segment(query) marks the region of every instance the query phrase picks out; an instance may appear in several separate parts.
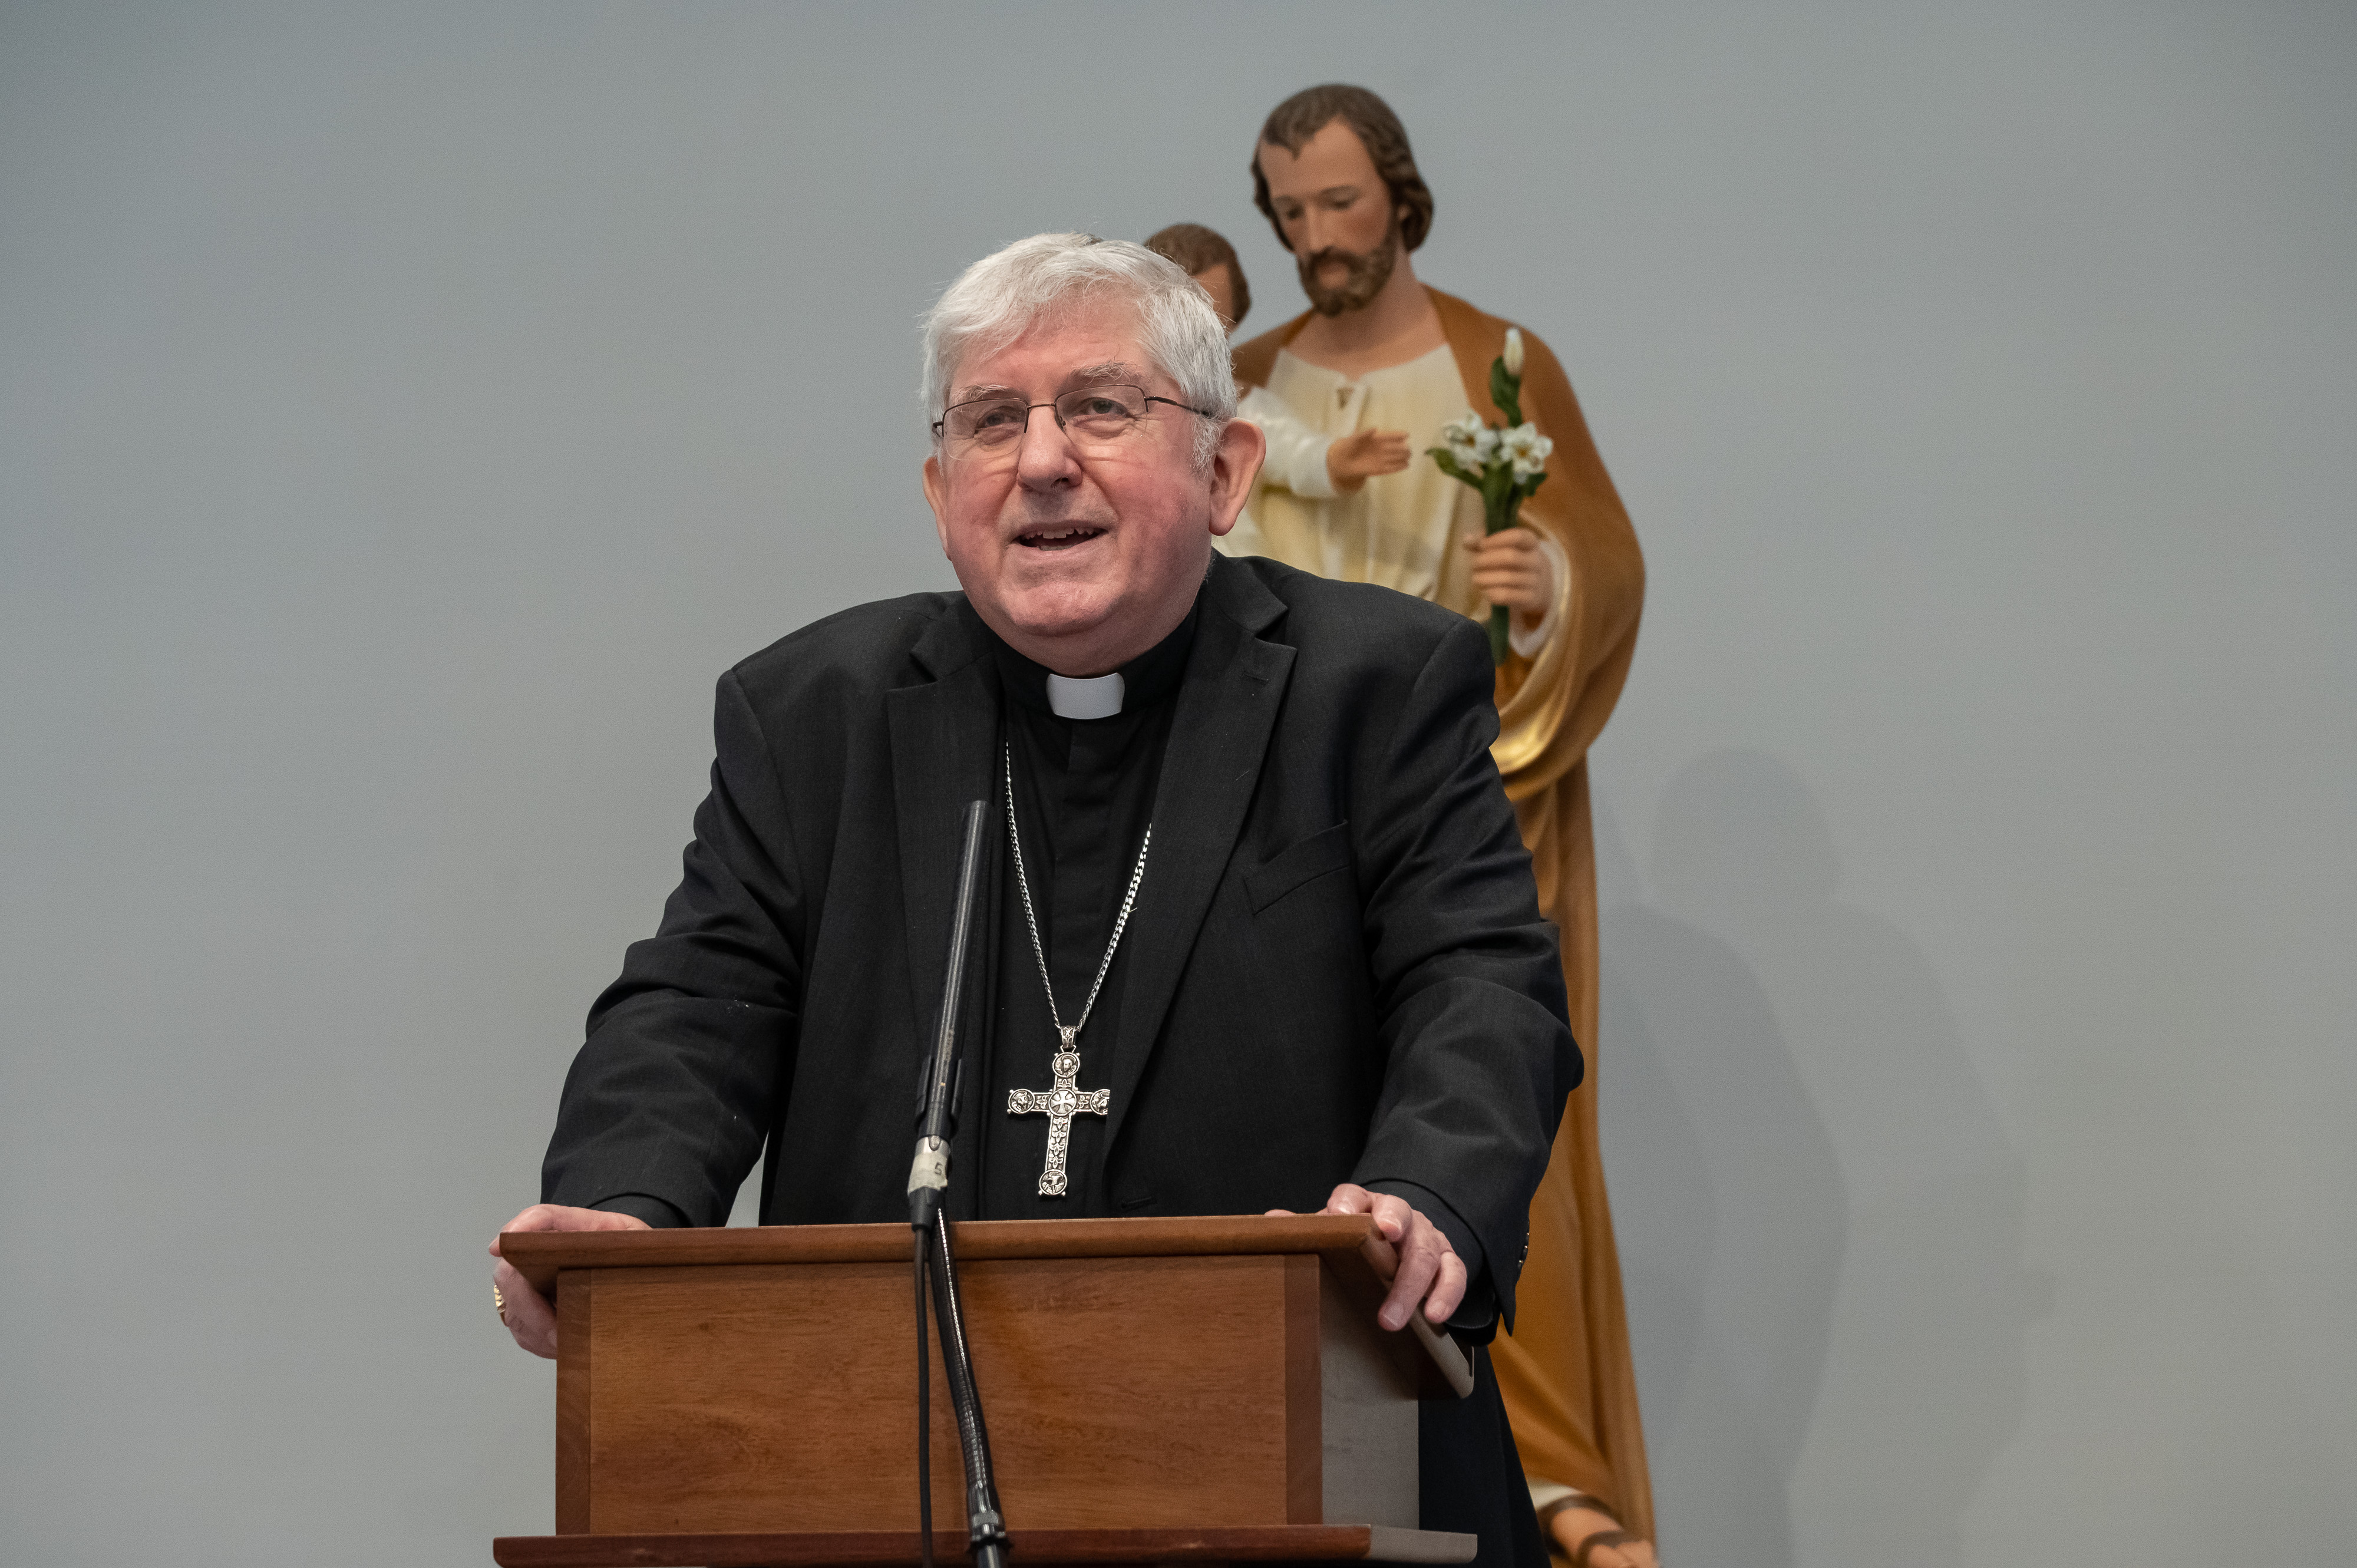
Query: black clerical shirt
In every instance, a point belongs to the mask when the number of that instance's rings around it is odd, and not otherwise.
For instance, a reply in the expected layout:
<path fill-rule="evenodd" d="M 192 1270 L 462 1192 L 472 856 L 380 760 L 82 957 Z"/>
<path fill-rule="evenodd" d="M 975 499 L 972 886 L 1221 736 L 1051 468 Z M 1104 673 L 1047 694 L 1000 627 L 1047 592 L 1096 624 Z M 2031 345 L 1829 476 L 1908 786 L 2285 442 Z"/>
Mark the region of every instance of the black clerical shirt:
<path fill-rule="evenodd" d="M 1196 611 L 1160 643 L 1123 668 L 1120 711 L 1097 718 L 1065 718 L 1054 713 L 1045 669 L 991 637 L 1002 693 L 1003 755 L 1011 763 L 1016 817 L 1040 947 L 1055 987 L 1056 1015 L 1050 1013 L 1009 843 L 999 843 L 1000 889 L 995 963 L 977 1142 L 985 1219 L 1094 1218 L 1124 1210 L 1102 1185 L 1106 1117 L 1082 1114 L 1071 1120 L 1067 1196 L 1049 1198 L 1037 1192 L 1049 1133 L 1047 1116 L 1007 1114 L 1010 1090 L 1047 1090 L 1059 1039 L 1054 1016 L 1071 1026 L 1088 1015 L 1078 1037 L 1082 1090 L 1104 1086 L 1113 1061 L 1131 936 L 1124 935 L 1092 1009 L 1087 1002 L 1145 841 L 1178 689 L 1193 643 Z M 1149 850 L 1140 897 L 1149 897 L 1157 871 Z"/>

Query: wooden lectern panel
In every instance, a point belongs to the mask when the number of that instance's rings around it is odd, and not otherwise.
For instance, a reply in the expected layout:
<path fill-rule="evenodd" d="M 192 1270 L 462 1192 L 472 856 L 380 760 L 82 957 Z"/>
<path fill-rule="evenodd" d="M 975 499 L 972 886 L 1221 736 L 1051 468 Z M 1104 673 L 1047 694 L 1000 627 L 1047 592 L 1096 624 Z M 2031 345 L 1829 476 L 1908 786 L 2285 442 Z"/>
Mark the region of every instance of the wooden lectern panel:
<path fill-rule="evenodd" d="M 955 1228 L 961 1260 L 1059 1256 L 1071 1258 L 1316 1253 L 1371 1312 L 1393 1268 L 1394 1252 L 1366 1217 L 1318 1214 L 1024 1221 L 969 1221 Z M 502 1233 L 502 1255 L 544 1294 L 554 1294 L 557 1273 L 564 1269 L 844 1262 L 895 1262 L 906 1257 L 910 1233 L 893 1223 L 625 1231 Z M 1417 1376 L 1423 1398 L 1462 1396 L 1473 1386 L 1470 1361 L 1458 1346 L 1418 1317 L 1385 1340 L 1391 1352 Z"/>
<path fill-rule="evenodd" d="M 568 1447 L 579 1475 L 561 1491 L 576 1504 L 558 1530 L 599 1533 L 867 1530 L 914 1520 L 914 1306 L 906 1266 L 842 1263 L 567 1273 L 560 1293 L 585 1296 L 591 1349 L 583 1393 L 588 1436 Z M 1310 1467 L 1289 1465 L 1287 1437 L 1316 1402 L 1289 1409 L 1288 1359 L 1315 1369 L 1316 1258 L 1211 1258 L 979 1261 L 961 1268 L 970 1340 L 1000 1488 L 1011 1516 L 1047 1530 L 1318 1522 L 1321 1498 Z M 939 1519 L 963 1519 L 961 1457 L 937 1341 L 932 1357 L 932 1492 Z M 1308 1315 L 1287 1298 L 1287 1273 L 1306 1274 Z"/>
<path fill-rule="evenodd" d="M 1379 1331 L 1372 1316 L 1391 1260 L 1363 1216 L 966 1223 L 956 1230 L 968 1332 L 1007 1526 L 1026 1556 L 1061 1563 L 1340 1557 L 1378 1561 L 1467 1561 L 1471 1540 L 1417 1530 L 1417 1397 L 1469 1388 L 1470 1367 L 1444 1337 Z M 725 1230 L 516 1235 L 502 1239 L 504 1254 L 558 1300 L 557 1536 L 500 1541 L 501 1563 L 879 1563 L 915 1557 L 915 1313 L 906 1228 L 868 1225 Z M 965 1515 L 954 1419 L 936 1339 L 931 1346 L 931 1497 L 937 1525 L 954 1530 Z"/>

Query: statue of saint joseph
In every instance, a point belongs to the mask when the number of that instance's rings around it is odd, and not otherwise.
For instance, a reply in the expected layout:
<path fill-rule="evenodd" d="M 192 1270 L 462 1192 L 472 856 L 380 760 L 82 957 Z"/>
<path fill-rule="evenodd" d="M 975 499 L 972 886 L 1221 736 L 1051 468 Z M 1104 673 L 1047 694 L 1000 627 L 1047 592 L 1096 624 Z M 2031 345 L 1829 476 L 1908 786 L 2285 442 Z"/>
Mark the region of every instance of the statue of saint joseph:
<path fill-rule="evenodd" d="M 1417 282 L 1409 256 L 1428 231 L 1434 206 L 1396 115 L 1372 91 L 1332 84 L 1297 93 L 1269 115 L 1253 159 L 1256 202 L 1293 256 L 1312 309 L 1236 350 L 1237 381 L 1276 397 L 1311 431 L 1330 438 L 1405 431 L 1413 462 L 1355 484 L 1290 487 L 1265 472 L 1250 519 L 1221 543 L 1232 554 L 1262 554 L 1331 576 L 1384 585 L 1479 618 L 1497 604 L 1512 609 L 1512 655 L 1496 677 L 1501 731 L 1492 751 L 1534 859 L 1543 908 L 1559 928 L 1574 1030 L 1591 1070 L 1571 1100 L 1535 1201 L 1515 1328 L 1491 1352 L 1534 1498 L 1558 1549 L 1592 1568 L 1652 1568 L 1652 1501 L 1614 1240 L 1596 1133 L 1598 929 L 1587 754 L 1624 682 L 1637 634 L 1644 570 L 1634 535 L 1557 360 L 1525 328 L 1523 411 L 1554 444 L 1545 482 L 1523 508 L 1521 526 L 1484 538 L 1479 496 L 1420 455 L 1467 409 L 1502 424 L 1487 389 L 1510 324 Z"/>

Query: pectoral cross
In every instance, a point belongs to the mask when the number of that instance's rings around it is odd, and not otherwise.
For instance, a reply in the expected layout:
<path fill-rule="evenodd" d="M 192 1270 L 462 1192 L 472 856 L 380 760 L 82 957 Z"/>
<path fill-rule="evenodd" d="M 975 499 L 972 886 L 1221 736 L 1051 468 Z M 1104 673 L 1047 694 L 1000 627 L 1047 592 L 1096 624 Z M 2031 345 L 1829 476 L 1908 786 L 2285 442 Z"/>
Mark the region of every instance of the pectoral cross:
<path fill-rule="evenodd" d="M 1110 1089 L 1082 1091 L 1076 1086 L 1082 1060 L 1074 1044 L 1078 1026 L 1060 1027 L 1061 1047 L 1051 1058 L 1053 1087 L 1045 1092 L 1017 1089 L 1009 1090 L 1008 1113 L 1014 1115 L 1040 1113 L 1049 1116 L 1049 1135 L 1045 1161 L 1037 1190 L 1040 1197 L 1064 1197 L 1068 1189 L 1067 1162 L 1071 1118 L 1077 1114 L 1108 1115 Z"/>

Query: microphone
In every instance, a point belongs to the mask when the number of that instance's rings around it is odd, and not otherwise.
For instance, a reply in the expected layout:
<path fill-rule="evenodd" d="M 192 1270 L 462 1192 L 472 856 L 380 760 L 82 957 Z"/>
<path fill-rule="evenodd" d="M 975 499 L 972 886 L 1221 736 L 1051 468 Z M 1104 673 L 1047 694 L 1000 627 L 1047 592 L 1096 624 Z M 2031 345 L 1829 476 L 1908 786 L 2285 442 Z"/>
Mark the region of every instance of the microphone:
<path fill-rule="evenodd" d="M 963 812 L 963 841 L 942 996 L 937 1019 L 933 1051 L 921 1078 L 917 1118 L 918 1134 L 907 1187 L 911 1226 L 918 1230 L 930 1230 L 940 1212 L 948 1184 L 950 1141 L 953 1135 L 963 1068 L 958 1050 L 957 1026 L 962 1008 L 966 962 L 972 936 L 985 806 L 980 799 L 968 803 Z"/>
<path fill-rule="evenodd" d="M 957 1032 L 974 925 L 985 803 L 977 799 L 965 807 L 963 844 L 943 988 L 931 1057 L 921 1077 L 917 1136 L 908 1187 L 913 1251 L 917 1341 L 920 1554 L 923 1568 L 934 1568 L 930 1470 L 930 1377 L 926 1358 L 928 1316 L 937 1319 L 966 1478 L 969 1547 L 975 1568 L 1006 1568 L 1009 1541 L 996 1492 L 985 1420 L 967 1343 L 949 1219 L 942 1211 L 963 1068 Z"/>

